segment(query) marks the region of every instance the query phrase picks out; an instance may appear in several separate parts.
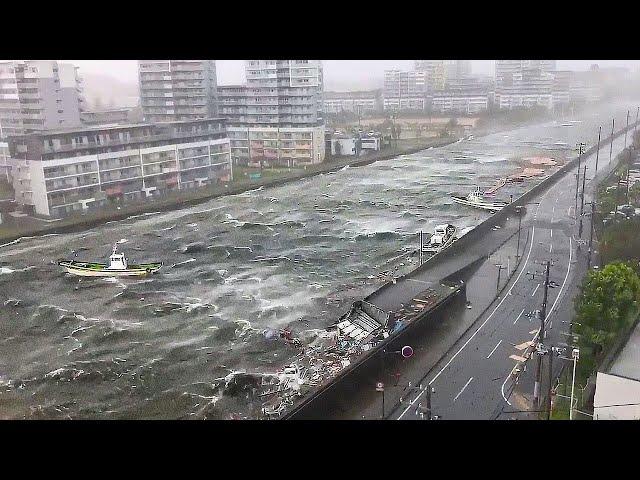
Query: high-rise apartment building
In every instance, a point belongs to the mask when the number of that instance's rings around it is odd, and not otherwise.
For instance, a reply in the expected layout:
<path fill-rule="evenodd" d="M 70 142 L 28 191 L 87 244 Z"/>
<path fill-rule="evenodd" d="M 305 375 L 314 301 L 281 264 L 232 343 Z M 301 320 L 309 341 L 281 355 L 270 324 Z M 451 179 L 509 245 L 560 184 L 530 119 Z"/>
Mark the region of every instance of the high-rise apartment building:
<path fill-rule="evenodd" d="M 527 108 L 541 106 L 549 109 L 553 109 L 553 90 L 555 66 L 556 62 L 552 60 L 497 60 L 495 64 L 496 81 L 495 102 L 496 107 L 500 109 Z"/>
<path fill-rule="evenodd" d="M 248 123 L 260 125 L 278 125 L 284 127 L 308 125 L 316 125 L 322 122 L 323 71 L 321 61 L 317 60 L 247 60 L 245 66 L 247 83 L 246 112 Z"/>
<path fill-rule="evenodd" d="M 386 70 L 384 77 L 384 110 L 416 110 L 420 111 L 424 110 L 426 106 L 427 84 L 427 72 L 423 71 L 418 71 Z"/>
<path fill-rule="evenodd" d="M 80 125 L 80 113 L 83 108 L 84 100 L 82 96 L 82 82 L 77 72 L 77 67 L 52 61 L 14 61 L 0 63 L 0 138 L 25 133 L 29 131 L 65 128 Z"/>
<path fill-rule="evenodd" d="M 448 82 L 458 79 L 466 77 L 471 75 L 471 61 L 467 60 L 416 60 L 414 67 L 416 71 L 424 72 L 426 76 L 426 80 L 429 91 L 435 91 L 444 90 Z"/>
<path fill-rule="evenodd" d="M 219 87 L 219 103 L 220 115 L 228 119 L 228 130 L 231 143 L 231 155 L 234 162 L 245 164 L 275 164 L 291 166 L 318 163 L 324 160 L 324 126 L 322 114 L 323 73 L 321 61 L 313 60 L 247 60 L 245 64 L 247 84 Z"/>
<path fill-rule="evenodd" d="M 141 105 L 145 121 L 150 122 L 160 122 L 190 120 L 215 117 L 217 113 L 217 84 L 215 60 L 145 60 L 138 62 Z"/>
<path fill-rule="evenodd" d="M 499 88 L 504 84 L 510 85 L 513 75 L 521 72 L 526 69 L 536 69 L 543 73 L 553 73 L 556 69 L 556 60 L 496 60 L 495 65 L 495 69 L 496 87 Z"/>

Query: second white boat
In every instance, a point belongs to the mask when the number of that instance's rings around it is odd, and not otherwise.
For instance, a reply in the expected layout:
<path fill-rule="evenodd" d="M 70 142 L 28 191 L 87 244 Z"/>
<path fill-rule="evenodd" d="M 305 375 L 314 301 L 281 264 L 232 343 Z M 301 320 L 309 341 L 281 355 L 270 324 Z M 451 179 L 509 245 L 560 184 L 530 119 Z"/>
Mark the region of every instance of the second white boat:
<path fill-rule="evenodd" d="M 480 189 L 480 187 L 475 187 L 477 188 L 466 196 L 456 195 L 451 195 L 452 200 L 457 203 L 493 212 L 497 212 L 506 206 L 508 202 L 496 200 L 490 200 L 485 198 L 484 194 Z"/>

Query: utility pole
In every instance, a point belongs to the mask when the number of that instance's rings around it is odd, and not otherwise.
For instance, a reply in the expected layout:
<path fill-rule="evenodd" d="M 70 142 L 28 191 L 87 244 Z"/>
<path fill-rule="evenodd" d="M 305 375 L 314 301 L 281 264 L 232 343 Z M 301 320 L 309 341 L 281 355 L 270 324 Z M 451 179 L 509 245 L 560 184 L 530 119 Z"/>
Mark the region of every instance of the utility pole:
<path fill-rule="evenodd" d="M 584 166 L 583 181 L 581 197 L 581 205 L 579 229 L 579 238 L 581 238 L 582 231 L 583 227 L 583 222 L 584 200 L 585 189 L 586 171 L 587 167 L 586 165 Z"/>
<path fill-rule="evenodd" d="M 572 350 L 573 368 L 573 374 L 571 391 L 570 410 L 570 420 L 573 420 L 573 409 L 574 397 L 575 377 L 577 360 L 579 359 L 579 349 L 575 348 Z"/>
<path fill-rule="evenodd" d="M 626 204 L 629 204 L 629 174 L 631 163 L 631 149 L 629 149 L 628 152 L 629 156 L 627 168 L 627 172 L 626 189 Z"/>
<path fill-rule="evenodd" d="M 520 235 L 521 233 L 521 224 L 522 212 L 520 207 L 516 207 L 516 210 L 518 214 L 518 231 L 517 244 L 516 259 L 516 263 L 517 263 L 519 256 Z"/>
<path fill-rule="evenodd" d="M 582 143 L 578 145 L 579 150 L 578 157 L 578 173 L 576 173 L 576 206 L 574 211 L 574 215 L 578 216 L 578 192 L 580 189 L 580 161 L 582 158 L 582 147 Z"/>
<path fill-rule="evenodd" d="M 578 144 L 579 150 L 578 165 L 576 177 L 576 182 L 575 205 L 575 209 L 574 213 L 577 217 L 578 194 L 579 192 L 579 182 L 581 162 L 582 157 L 584 150 L 585 145 L 584 142 L 582 142 Z"/>
<path fill-rule="evenodd" d="M 615 119 L 616 118 L 612 119 L 612 130 L 610 140 L 610 148 L 609 163 L 611 163 L 612 157 L 613 139 L 615 123 Z"/>
<path fill-rule="evenodd" d="M 600 125 L 599 130 L 599 134 L 598 138 L 597 151 L 595 167 L 595 172 L 597 172 L 598 166 L 599 153 L 601 137 L 601 131 L 602 127 Z"/>
<path fill-rule="evenodd" d="M 626 149 L 627 145 L 627 137 L 629 122 L 629 117 L 630 113 L 628 109 L 627 114 L 627 121 L 626 125 L 625 134 L 624 148 Z"/>
<path fill-rule="evenodd" d="M 617 223 L 619 203 L 620 191 L 620 186 L 622 178 L 622 176 L 620 176 L 617 181 L 616 190 L 616 197 L 615 195 L 616 200 L 614 212 L 614 222 L 616 222 Z"/>
<path fill-rule="evenodd" d="M 591 221 L 590 236 L 589 243 L 588 258 L 587 271 L 590 267 L 591 257 L 592 253 L 592 249 L 593 233 L 594 229 L 595 211 L 595 198 L 593 198 L 591 204 Z"/>
<path fill-rule="evenodd" d="M 551 413 L 552 407 L 552 403 L 551 399 L 553 382 L 553 363 L 554 347 L 549 347 L 549 353 L 548 351 L 549 359 L 549 377 L 548 396 L 547 405 L 548 403 L 547 416 L 546 420 L 550 420 Z"/>
<path fill-rule="evenodd" d="M 544 296 L 541 310 L 539 311 L 540 323 L 540 329 L 538 337 L 538 345 L 542 345 L 545 337 L 546 305 L 547 307 L 548 289 L 549 279 L 550 261 L 547 261 L 544 288 Z M 534 386 L 534 398 L 536 407 L 540 407 L 540 397 L 542 374 L 542 355 L 537 355 L 536 372 L 536 380 Z"/>

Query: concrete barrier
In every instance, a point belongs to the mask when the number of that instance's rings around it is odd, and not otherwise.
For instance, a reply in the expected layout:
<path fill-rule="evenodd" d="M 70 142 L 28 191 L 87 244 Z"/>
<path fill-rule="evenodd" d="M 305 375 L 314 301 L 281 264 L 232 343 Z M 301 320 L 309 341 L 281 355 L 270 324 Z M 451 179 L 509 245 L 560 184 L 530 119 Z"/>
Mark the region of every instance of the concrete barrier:
<path fill-rule="evenodd" d="M 507 206 L 489 217 L 479 224 L 448 248 L 432 257 L 422 265 L 406 274 L 396 278 L 396 283 L 420 273 L 427 269 L 445 261 L 451 257 L 455 256 L 492 230 L 495 225 L 504 225 L 510 217 L 516 215 L 516 207 L 523 207 L 534 197 L 549 188 L 572 169 L 576 167 L 580 157 L 576 156 L 556 171 L 535 185 Z M 606 145 L 628 131 L 635 128 L 636 122 L 616 132 L 611 136 L 601 139 L 601 146 Z M 387 282 L 366 298 L 368 298 L 390 287 L 394 282 Z M 587 157 L 593 154 L 597 149 L 597 145 L 588 149 L 583 153 L 583 157 Z M 478 258 L 485 255 L 477 254 Z"/>

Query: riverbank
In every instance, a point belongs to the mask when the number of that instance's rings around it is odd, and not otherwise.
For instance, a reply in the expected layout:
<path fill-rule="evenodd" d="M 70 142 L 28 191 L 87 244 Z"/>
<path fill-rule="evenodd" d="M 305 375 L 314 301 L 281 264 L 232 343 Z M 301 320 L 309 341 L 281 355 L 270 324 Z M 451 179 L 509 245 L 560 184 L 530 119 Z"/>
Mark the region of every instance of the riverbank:
<path fill-rule="evenodd" d="M 213 186 L 191 191 L 179 191 L 162 197 L 150 199 L 144 203 L 113 207 L 117 210 L 94 212 L 55 221 L 46 221 L 28 217 L 22 217 L 11 219 L 0 225 L 0 242 L 6 243 L 24 237 L 77 232 L 98 226 L 113 221 L 123 220 L 132 216 L 158 213 L 201 204 L 212 199 L 229 195 L 235 195 L 260 188 L 266 188 L 281 185 L 302 179 L 336 171 L 346 167 L 356 167 L 368 165 L 378 161 L 386 160 L 402 155 L 415 153 L 428 148 L 436 148 L 459 141 L 455 136 L 444 138 L 399 140 L 399 145 L 362 157 L 349 157 L 329 158 L 323 163 L 260 179 L 243 178 L 222 186 Z"/>

